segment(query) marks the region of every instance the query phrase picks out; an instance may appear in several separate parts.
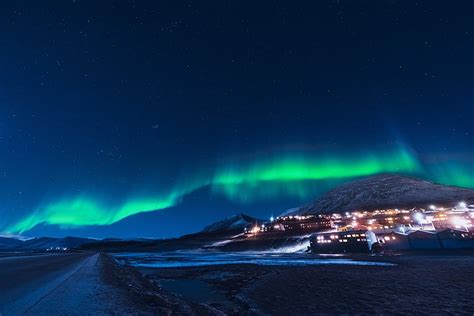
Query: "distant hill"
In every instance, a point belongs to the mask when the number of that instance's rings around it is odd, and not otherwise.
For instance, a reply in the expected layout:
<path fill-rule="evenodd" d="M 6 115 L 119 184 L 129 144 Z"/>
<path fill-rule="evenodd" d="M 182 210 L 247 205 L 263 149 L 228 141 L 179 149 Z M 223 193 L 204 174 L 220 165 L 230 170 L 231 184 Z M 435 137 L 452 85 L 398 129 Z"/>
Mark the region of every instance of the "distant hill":
<path fill-rule="evenodd" d="M 77 248 L 87 243 L 96 242 L 95 239 L 75 237 L 54 238 L 50 237 L 40 237 L 22 241 L 17 239 L 11 238 L 0 238 L 0 249 L 3 250 L 30 251 L 36 251 L 45 250 L 49 248 L 54 248 L 58 247 L 71 249 L 72 248 Z"/>
<path fill-rule="evenodd" d="M 442 185 L 419 179 L 392 174 L 381 174 L 344 184 L 330 191 L 323 196 L 307 206 L 301 207 L 291 213 L 295 215 L 305 215 L 325 213 L 332 213 L 362 210 L 371 210 L 387 208 L 418 207 L 426 207 L 431 204 L 442 206 L 452 206 L 461 201 L 469 203 L 474 203 L 474 190 L 470 189 L 451 186 Z"/>
<path fill-rule="evenodd" d="M 246 226 L 250 224 L 260 224 L 264 221 L 244 214 L 240 213 L 216 222 L 212 224 L 207 226 L 203 229 L 201 233 L 218 233 L 237 232 L 241 233 Z"/>
<path fill-rule="evenodd" d="M 150 240 L 125 240 L 107 239 L 83 245 L 81 248 L 91 250 L 101 250 L 113 252 L 121 252 L 125 251 L 132 252 L 163 251 L 170 251 L 188 249 L 199 249 L 218 244 L 222 242 L 226 243 L 230 240 L 241 238 L 245 227 L 249 225 L 261 224 L 263 221 L 244 214 L 236 214 L 214 223 L 207 226 L 202 230 L 196 233 L 184 235 L 178 238 Z"/>
<path fill-rule="evenodd" d="M 5 237 L 0 237 L 0 250 L 7 249 L 17 246 L 21 245 L 23 242 L 24 241 L 15 238 Z"/>

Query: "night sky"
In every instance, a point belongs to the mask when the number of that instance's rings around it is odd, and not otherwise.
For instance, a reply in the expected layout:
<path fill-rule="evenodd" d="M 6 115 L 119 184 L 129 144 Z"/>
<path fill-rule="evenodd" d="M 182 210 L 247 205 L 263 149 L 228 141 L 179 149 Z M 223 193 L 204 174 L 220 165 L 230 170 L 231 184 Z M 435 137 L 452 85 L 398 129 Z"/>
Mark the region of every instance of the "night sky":
<path fill-rule="evenodd" d="M 166 237 L 196 231 L 213 221 L 240 212 L 264 218 L 308 202 L 341 182 L 386 171 L 415 176 L 445 184 L 474 188 L 474 42 L 474 3 L 470 1 L 275 1 L 10 1 L 0 4 L 0 51 L 0 232 L 26 235 L 118 237 Z"/>

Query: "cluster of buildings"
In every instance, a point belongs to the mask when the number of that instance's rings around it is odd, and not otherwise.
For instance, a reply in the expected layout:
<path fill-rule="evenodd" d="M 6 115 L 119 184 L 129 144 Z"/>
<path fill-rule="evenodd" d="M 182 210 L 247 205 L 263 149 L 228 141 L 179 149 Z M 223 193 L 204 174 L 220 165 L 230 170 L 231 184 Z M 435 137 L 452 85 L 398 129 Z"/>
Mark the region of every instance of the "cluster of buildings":
<path fill-rule="evenodd" d="M 422 230 L 413 230 L 402 232 L 395 230 L 371 230 L 367 231 L 363 230 L 350 231 L 346 232 L 323 232 L 314 234 L 310 239 L 310 247 L 313 253 L 337 253 L 372 252 L 404 250 L 421 250 L 444 249 L 463 249 L 474 248 L 474 231 L 466 231 L 448 228 L 436 231 Z"/>
<path fill-rule="evenodd" d="M 472 248 L 474 248 L 474 206 L 461 202 L 458 205 L 448 208 L 431 205 L 425 209 L 421 208 L 403 209 L 389 209 L 370 211 L 358 211 L 325 215 L 291 215 L 279 217 L 268 222 L 256 225 L 251 225 L 245 229 L 245 234 L 263 234 L 271 232 L 290 233 L 312 233 L 310 240 L 311 252 L 323 253 L 366 252 L 388 250 Z"/>
<path fill-rule="evenodd" d="M 293 216 L 278 217 L 275 219 L 271 218 L 271 220 L 260 224 L 256 223 L 247 225 L 244 229 L 244 234 L 255 234 L 273 232 L 300 233 L 316 232 L 329 229 L 333 226 L 331 217 L 326 215 L 314 215 L 302 216 L 297 215 Z"/>

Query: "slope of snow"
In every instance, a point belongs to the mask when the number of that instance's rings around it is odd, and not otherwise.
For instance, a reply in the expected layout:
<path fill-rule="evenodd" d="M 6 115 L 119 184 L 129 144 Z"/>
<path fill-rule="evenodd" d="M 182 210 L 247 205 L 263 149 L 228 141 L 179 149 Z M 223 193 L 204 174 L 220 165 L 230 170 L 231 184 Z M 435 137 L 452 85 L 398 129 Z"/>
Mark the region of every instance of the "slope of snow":
<path fill-rule="evenodd" d="M 247 225 L 251 223 L 262 222 L 262 221 L 244 214 L 237 214 L 207 226 L 203 230 L 203 232 L 212 232 L 227 231 L 242 230 Z"/>
<path fill-rule="evenodd" d="M 465 188 L 441 185 L 419 179 L 390 174 L 383 174 L 351 182 L 340 186 L 330 191 L 322 197 L 309 205 L 298 209 L 291 214 L 307 215 L 321 213 L 332 213 L 361 210 L 370 210 L 387 208 L 418 207 L 426 207 L 431 204 L 436 204 L 440 206 L 453 206 L 462 201 L 470 203 L 474 202 L 474 190 Z"/>
<path fill-rule="evenodd" d="M 288 215 L 297 213 L 297 211 L 301 208 L 299 207 L 294 207 L 296 208 L 291 208 L 285 211 L 279 215 L 281 217 L 286 216 Z"/>

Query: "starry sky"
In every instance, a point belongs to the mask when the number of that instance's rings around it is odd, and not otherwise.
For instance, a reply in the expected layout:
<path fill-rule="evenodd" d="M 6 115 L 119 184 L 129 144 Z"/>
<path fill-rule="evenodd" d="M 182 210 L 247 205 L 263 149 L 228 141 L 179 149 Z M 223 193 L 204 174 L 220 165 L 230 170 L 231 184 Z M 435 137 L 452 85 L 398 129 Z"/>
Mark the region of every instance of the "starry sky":
<path fill-rule="evenodd" d="M 473 1 L 459 1 L 447 4 L 439 1 L 244 1 L 11 1 L 0 4 L 0 202 L 0 232 L 4 234 L 111 237 L 169 237 L 197 231 L 210 222 L 241 212 L 264 218 L 311 201 L 338 184 L 357 178 L 385 172 L 410 175 L 445 184 L 474 188 L 474 88 Z"/>

